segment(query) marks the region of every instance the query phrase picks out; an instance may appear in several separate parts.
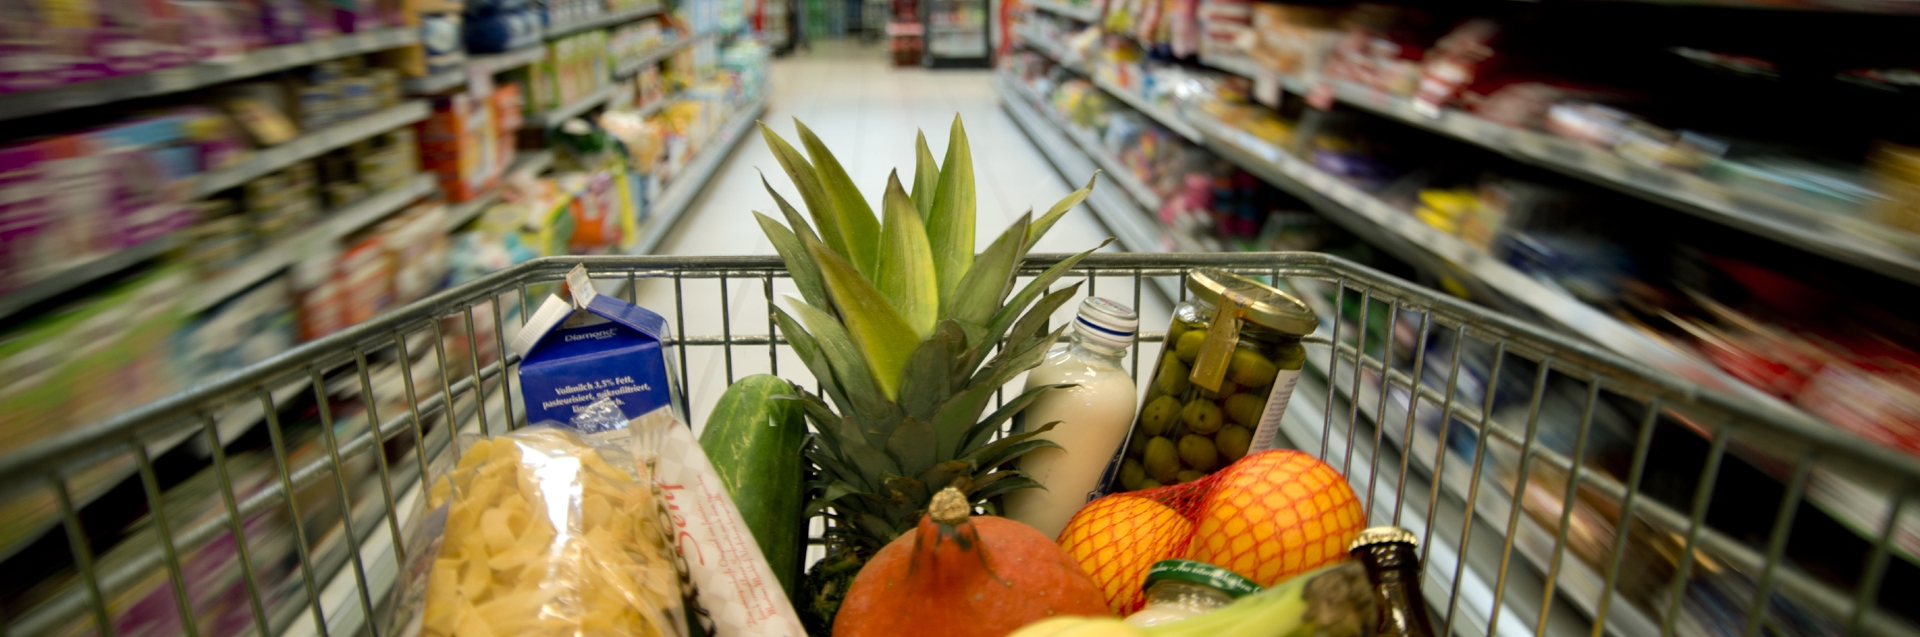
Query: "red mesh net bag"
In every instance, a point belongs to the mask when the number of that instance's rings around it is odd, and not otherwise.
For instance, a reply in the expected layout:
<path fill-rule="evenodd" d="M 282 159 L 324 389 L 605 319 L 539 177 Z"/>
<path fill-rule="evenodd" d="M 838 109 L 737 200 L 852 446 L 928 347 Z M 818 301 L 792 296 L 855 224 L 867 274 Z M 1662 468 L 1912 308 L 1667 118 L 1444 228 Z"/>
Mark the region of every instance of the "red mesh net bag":
<path fill-rule="evenodd" d="M 1111 495 L 1092 501 L 1073 517 L 1058 540 L 1102 589 L 1113 612 L 1124 614 L 1138 609 L 1145 602 L 1141 584 L 1151 564 L 1166 559 L 1193 559 L 1228 568 L 1266 587 L 1345 557 L 1347 546 L 1367 524 L 1356 494 L 1338 472 L 1313 456 L 1293 450 L 1272 450 L 1249 455 L 1219 471 L 1189 483 Z"/>

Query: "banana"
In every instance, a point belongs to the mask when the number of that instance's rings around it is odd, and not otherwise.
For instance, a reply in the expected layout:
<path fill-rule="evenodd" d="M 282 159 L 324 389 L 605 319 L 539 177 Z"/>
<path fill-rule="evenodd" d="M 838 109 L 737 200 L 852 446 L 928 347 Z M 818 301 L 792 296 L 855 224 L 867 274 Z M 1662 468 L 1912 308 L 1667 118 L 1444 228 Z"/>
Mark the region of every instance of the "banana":
<path fill-rule="evenodd" d="M 1376 616 L 1374 598 L 1363 568 L 1356 562 L 1348 561 L 1301 574 L 1264 591 L 1245 597 L 1209 614 L 1180 621 L 1156 625 L 1139 632 L 1140 637 L 1283 637 L 1297 633 L 1328 637 L 1367 637 L 1372 635 Z"/>
<path fill-rule="evenodd" d="M 1115 618 L 1104 617 L 1055 617 L 1030 624 L 1011 634 L 1007 637 L 1142 637 L 1140 629 Z"/>

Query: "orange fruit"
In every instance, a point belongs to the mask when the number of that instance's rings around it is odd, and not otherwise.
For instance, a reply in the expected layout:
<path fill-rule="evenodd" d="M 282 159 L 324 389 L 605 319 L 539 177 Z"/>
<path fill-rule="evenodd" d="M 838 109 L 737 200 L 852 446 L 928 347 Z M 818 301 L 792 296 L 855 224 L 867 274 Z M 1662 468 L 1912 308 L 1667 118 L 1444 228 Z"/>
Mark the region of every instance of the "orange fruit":
<path fill-rule="evenodd" d="M 1366 525 L 1366 517 L 1353 490 L 1336 470 L 1310 455 L 1290 450 L 1273 450 L 1247 456 L 1219 473 L 1212 489 L 1203 502 L 1187 558 L 1225 567 L 1264 586 L 1272 586 L 1293 576 L 1347 558 L 1347 546 Z"/>
<path fill-rule="evenodd" d="M 1080 564 L 1102 590 L 1111 609 L 1119 615 L 1129 612 L 1144 604 L 1144 594 L 1141 588 L 1148 568 L 1158 561 L 1181 557 L 1191 537 L 1192 523 L 1173 509 L 1154 500 L 1126 495 L 1112 495 L 1095 500 L 1080 510 L 1069 522 L 1059 539 L 1062 548 Z"/>

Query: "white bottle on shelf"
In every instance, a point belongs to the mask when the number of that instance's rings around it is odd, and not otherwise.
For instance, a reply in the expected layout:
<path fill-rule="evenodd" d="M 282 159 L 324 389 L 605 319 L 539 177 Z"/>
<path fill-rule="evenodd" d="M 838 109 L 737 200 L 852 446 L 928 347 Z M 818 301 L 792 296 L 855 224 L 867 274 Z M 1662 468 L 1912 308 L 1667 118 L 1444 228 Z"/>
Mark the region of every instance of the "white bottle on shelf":
<path fill-rule="evenodd" d="M 1036 427 L 1058 420 L 1058 426 L 1041 436 L 1060 445 L 1061 449 L 1038 449 L 1021 457 L 1018 467 L 1046 489 L 1026 489 L 1009 493 L 1005 499 L 1006 517 L 1033 526 L 1049 537 L 1057 537 L 1095 489 L 1106 467 L 1123 441 L 1136 411 L 1136 387 L 1120 361 L 1131 344 L 1139 321 L 1134 310 L 1106 299 L 1091 297 L 1082 302 L 1066 343 L 1058 344 L 1026 378 L 1026 390 L 1050 384 L 1072 383 L 1078 386 L 1046 391 L 1021 413 L 1026 427 Z"/>

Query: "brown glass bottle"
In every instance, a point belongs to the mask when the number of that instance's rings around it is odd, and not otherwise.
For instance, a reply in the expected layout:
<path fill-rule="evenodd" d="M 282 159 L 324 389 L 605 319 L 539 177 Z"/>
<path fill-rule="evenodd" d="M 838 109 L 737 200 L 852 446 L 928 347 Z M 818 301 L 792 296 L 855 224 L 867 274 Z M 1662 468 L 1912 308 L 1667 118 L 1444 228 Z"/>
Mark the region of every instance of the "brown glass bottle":
<path fill-rule="evenodd" d="M 1416 537 L 1410 532 L 1397 527 L 1373 527 L 1364 531 L 1350 544 L 1349 554 L 1360 561 L 1375 592 L 1378 615 L 1374 637 L 1436 637 L 1429 618 L 1426 603 L 1420 591 L 1420 568 Z"/>

